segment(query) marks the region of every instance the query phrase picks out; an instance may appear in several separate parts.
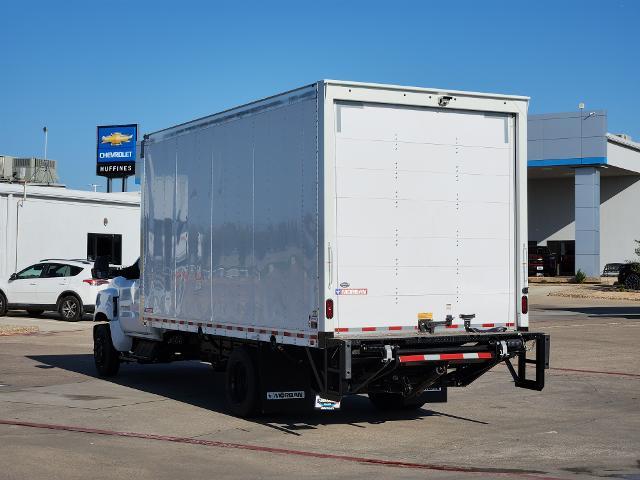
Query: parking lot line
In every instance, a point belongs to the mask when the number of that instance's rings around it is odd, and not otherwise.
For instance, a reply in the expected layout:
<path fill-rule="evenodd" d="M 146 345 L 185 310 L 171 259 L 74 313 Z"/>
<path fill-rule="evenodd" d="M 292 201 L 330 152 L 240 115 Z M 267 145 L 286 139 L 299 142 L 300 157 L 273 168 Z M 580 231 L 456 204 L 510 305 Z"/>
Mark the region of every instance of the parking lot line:
<path fill-rule="evenodd" d="M 0 425 L 4 425 L 53 430 L 142 439 L 189 444 L 222 448 L 247 450 L 284 455 L 308 457 L 322 459 L 337 460 L 356 463 L 401 468 L 471 474 L 489 474 L 493 477 L 520 478 L 526 478 L 534 480 L 562 480 L 561 478 L 533 472 L 513 471 L 506 469 L 481 468 L 435 464 L 429 464 L 408 462 L 342 455 L 262 446 L 256 445 L 197 439 L 195 438 L 160 435 L 132 432 L 115 431 L 68 425 L 48 424 L 11 420 L 0 419 Z"/>
<path fill-rule="evenodd" d="M 627 373 L 621 372 L 600 371 L 581 369 L 564 368 L 556 367 L 550 367 L 550 370 L 564 371 L 571 372 L 586 373 L 599 374 L 619 376 L 625 376 L 636 377 L 640 378 L 640 374 Z"/>

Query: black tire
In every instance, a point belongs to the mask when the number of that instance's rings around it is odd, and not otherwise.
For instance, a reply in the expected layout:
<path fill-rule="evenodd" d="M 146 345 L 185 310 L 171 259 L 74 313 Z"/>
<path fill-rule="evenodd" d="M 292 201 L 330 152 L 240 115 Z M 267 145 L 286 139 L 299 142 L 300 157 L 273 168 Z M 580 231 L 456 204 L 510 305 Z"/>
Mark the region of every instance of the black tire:
<path fill-rule="evenodd" d="M 252 354 L 247 347 L 238 347 L 232 351 L 228 361 L 225 376 L 225 387 L 227 403 L 230 411 L 235 415 L 241 417 L 251 417 L 257 413 L 259 401 L 258 394 L 258 378 L 255 361 Z"/>
<path fill-rule="evenodd" d="M 0 293 L 0 316 L 5 316 L 7 312 L 7 300 L 5 295 L 1 292 Z"/>
<path fill-rule="evenodd" d="M 119 353 L 113 346 L 109 325 L 107 324 L 102 324 L 94 326 L 94 363 L 99 377 L 110 377 L 114 376 L 118 373 L 120 364 Z"/>
<path fill-rule="evenodd" d="M 36 317 L 41 315 L 44 313 L 44 309 L 26 309 L 27 313 L 31 316 L 36 316 Z"/>
<path fill-rule="evenodd" d="M 59 312 L 63 320 L 73 322 L 78 321 L 82 319 L 83 309 L 82 303 L 79 298 L 73 295 L 67 295 L 60 300 L 59 307 Z"/>
<path fill-rule="evenodd" d="M 379 410 L 384 411 L 413 410 L 416 410 L 420 408 L 424 405 L 424 401 L 420 400 L 420 396 L 408 400 L 400 394 L 384 392 L 372 392 L 368 394 L 371 403 Z"/>
<path fill-rule="evenodd" d="M 636 290 L 640 290 L 640 275 L 639 275 L 635 273 L 630 273 L 627 277 L 624 282 L 625 287 L 631 289 Z"/>

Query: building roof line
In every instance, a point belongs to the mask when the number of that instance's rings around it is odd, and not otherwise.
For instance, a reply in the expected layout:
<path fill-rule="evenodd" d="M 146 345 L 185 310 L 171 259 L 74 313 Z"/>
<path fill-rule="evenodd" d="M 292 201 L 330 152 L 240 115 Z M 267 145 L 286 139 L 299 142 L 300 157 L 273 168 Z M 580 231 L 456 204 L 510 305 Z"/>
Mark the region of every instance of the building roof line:
<path fill-rule="evenodd" d="M 633 149 L 639 151 L 640 151 L 640 143 L 629 140 L 624 139 L 624 138 L 614 134 L 608 133 L 607 132 L 606 136 L 608 140 Z"/>
<path fill-rule="evenodd" d="M 110 193 L 75 190 L 57 187 L 51 187 L 35 186 L 27 184 L 26 193 L 28 198 L 32 197 L 45 198 L 53 198 L 65 200 L 75 200 L 87 202 L 106 203 L 125 205 L 140 205 L 140 192 L 120 192 Z M 24 192 L 23 184 L 15 183 L 0 183 L 0 195 L 7 195 L 12 194 L 16 196 L 22 196 Z"/>

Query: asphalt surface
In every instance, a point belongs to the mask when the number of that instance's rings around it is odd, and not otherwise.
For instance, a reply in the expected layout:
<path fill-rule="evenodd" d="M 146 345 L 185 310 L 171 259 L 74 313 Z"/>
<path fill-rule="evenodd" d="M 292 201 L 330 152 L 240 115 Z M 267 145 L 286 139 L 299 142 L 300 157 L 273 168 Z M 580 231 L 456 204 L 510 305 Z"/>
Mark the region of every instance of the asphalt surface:
<path fill-rule="evenodd" d="M 51 315 L 35 320 L 18 313 L 0 319 L 0 333 L 2 325 L 38 326 L 38 334 L 0 336 L 0 479 L 66 479 L 311 478 L 492 478 L 613 478 L 640 479 L 640 353 L 640 305 L 547 297 L 548 287 L 532 287 L 532 329 L 551 333 L 552 357 L 545 390 L 536 392 L 515 388 L 506 367 L 498 366 L 469 387 L 450 390 L 448 404 L 434 404 L 414 413 L 382 414 L 371 407 L 366 396 L 347 398 L 338 412 L 320 412 L 304 417 L 264 417 L 251 420 L 236 419 L 225 412 L 221 374 L 214 374 L 209 365 L 195 362 L 160 365 L 124 365 L 116 378 L 109 381 L 95 378 L 92 355 L 91 322 L 65 323 Z"/>

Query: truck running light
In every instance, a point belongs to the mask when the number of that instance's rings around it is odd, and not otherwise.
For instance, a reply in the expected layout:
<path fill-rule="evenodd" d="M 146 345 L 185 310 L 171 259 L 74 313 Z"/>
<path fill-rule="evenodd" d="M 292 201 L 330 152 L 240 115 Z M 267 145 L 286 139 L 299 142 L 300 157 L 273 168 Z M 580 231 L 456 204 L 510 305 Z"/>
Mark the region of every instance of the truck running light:
<path fill-rule="evenodd" d="M 522 314 L 527 314 L 528 312 L 528 297 L 525 295 L 523 295 L 521 301 L 521 310 Z"/>
<path fill-rule="evenodd" d="M 333 300 L 331 299 L 327 299 L 325 303 L 325 315 L 327 319 L 332 319 L 333 317 L 334 309 Z"/>

